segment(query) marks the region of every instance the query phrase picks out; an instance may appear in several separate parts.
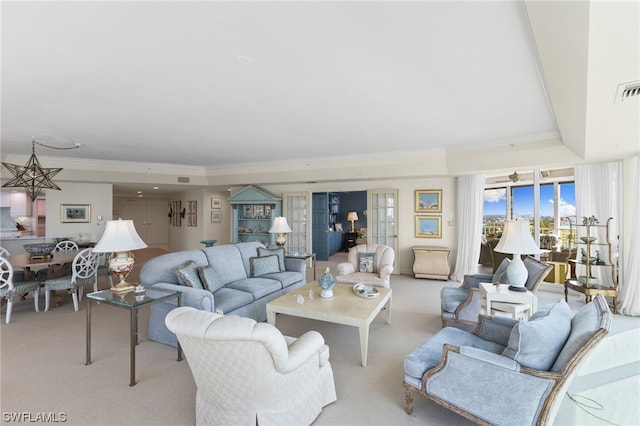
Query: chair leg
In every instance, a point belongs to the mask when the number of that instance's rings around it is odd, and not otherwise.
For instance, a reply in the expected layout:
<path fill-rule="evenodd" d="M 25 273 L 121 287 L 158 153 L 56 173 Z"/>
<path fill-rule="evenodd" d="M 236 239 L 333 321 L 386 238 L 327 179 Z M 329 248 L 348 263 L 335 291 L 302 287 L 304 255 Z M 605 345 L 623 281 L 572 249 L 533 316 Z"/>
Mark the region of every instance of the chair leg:
<path fill-rule="evenodd" d="M 50 300 L 51 290 L 45 290 L 45 311 L 48 311 L 50 306 Z"/>
<path fill-rule="evenodd" d="M 412 414 L 413 408 L 413 392 L 409 386 L 405 385 L 405 412 L 410 415 Z"/>
<path fill-rule="evenodd" d="M 9 324 L 11 319 L 12 308 L 13 304 L 13 296 L 12 298 L 11 296 L 7 298 L 7 303 L 6 320 L 6 324 Z"/>
<path fill-rule="evenodd" d="M 33 291 L 34 304 L 35 308 L 36 313 L 37 312 L 39 312 L 39 288 L 38 288 Z"/>
<path fill-rule="evenodd" d="M 72 290 L 72 296 L 74 307 L 74 311 L 78 312 L 78 290 Z"/>

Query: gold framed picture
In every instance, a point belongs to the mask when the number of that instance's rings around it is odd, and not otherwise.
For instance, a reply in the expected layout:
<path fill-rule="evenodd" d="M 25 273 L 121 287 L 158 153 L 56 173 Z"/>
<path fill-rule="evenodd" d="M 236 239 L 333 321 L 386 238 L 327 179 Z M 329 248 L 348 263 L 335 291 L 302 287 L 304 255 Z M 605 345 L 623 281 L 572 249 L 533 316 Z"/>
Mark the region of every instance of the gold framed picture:
<path fill-rule="evenodd" d="M 441 216 L 416 215 L 415 218 L 415 238 L 442 238 Z"/>
<path fill-rule="evenodd" d="M 420 213 L 442 213 L 442 190 L 415 190 L 415 212 Z"/>

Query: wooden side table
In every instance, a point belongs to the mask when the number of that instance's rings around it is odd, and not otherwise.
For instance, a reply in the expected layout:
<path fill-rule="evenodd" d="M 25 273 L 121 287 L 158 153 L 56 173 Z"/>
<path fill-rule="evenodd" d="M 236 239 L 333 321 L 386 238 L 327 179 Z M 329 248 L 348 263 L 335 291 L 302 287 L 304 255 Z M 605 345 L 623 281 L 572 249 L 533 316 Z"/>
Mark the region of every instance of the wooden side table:
<path fill-rule="evenodd" d="M 450 270 L 448 259 L 450 249 L 446 247 L 430 246 L 414 246 L 412 249 L 414 253 L 414 259 L 413 270 L 415 278 L 424 278 L 442 280 L 447 280 L 449 276 Z"/>
<path fill-rule="evenodd" d="M 479 283 L 480 299 L 480 313 L 484 313 L 487 315 L 492 315 L 494 311 L 509 313 L 512 317 L 520 319 L 528 319 L 537 309 L 537 296 L 530 291 L 522 292 L 509 290 L 509 284 L 501 284 L 497 286 L 492 283 Z"/>

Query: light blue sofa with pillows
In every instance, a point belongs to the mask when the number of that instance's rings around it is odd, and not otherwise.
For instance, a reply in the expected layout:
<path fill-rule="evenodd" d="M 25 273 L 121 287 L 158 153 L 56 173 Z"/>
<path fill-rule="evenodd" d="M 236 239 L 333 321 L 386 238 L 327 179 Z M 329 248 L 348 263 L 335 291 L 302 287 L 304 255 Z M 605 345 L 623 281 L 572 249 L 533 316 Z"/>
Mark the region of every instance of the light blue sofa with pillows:
<path fill-rule="evenodd" d="M 149 260 L 143 266 L 140 272 L 140 282 L 147 288 L 159 288 L 182 291 L 182 305 L 211 312 L 220 312 L 248 317 L 260 322 L 266 321 L 266 303 L 306 284 L 306 264 L 303 260 L 284 257 L 284 249 L 267 249 L 261 242 L 243 242 L 168 253 Z M 152 305 L 149 326 L 148 339 L 176 347 L 178 338 L 165 326 L 165 318 L 168 312 L 176 307 L 177 301 L 173 300 Z"/>
<path fill-rule="evenodd" d="M 551 425 L 567 389 L 585 355 L 596 346 L 609 330 L 612 315 L 603 296 L 598 295 L 572 316 L 565 300 L 542 307 L 527 321 L 481 315 L 478 328 L 472 333 L 451 326 L 442 329 L 405 358 L 404 365 L 405 409 L 408 414 L 412 414 L 414 393 L 419 394 L 479 424 L 504 425 Z"/>

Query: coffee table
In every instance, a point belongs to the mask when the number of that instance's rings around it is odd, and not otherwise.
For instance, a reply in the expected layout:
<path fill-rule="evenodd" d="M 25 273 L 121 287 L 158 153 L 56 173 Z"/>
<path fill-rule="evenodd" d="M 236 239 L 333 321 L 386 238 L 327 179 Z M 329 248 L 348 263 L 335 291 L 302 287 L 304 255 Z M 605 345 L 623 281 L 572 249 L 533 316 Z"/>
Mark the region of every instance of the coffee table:
<path fill-rule="evenodd" d="M 379 296 L 372 299 L 363 298 L 353 294 L 352 285 L 346 284 L 336 284 L 333 290 L 333 298 L 320 298 L 320 288 L 318 282 L 313 281 L 298 289 L 282 296 L 266 304 L 267 319 L 268 323 L 275 326 L 276 320 L 276 314 L 283 314 L 334 323 L 358 327 L 359 331 L 362 367 L 366 367 L 367 363 L 368 340 L 369 336 L 369 327 L 374 318 L 384 309 L 386 313 L 386 323 L 389 324 L 391 320 L 391 308 L 392 290 L 388 288 L 377 288 Z M 297 295 L 304 296 L 304 304 L 297 303 Z M 309 298 L 309 291 L 313 292 L 313 299 Z"/>

